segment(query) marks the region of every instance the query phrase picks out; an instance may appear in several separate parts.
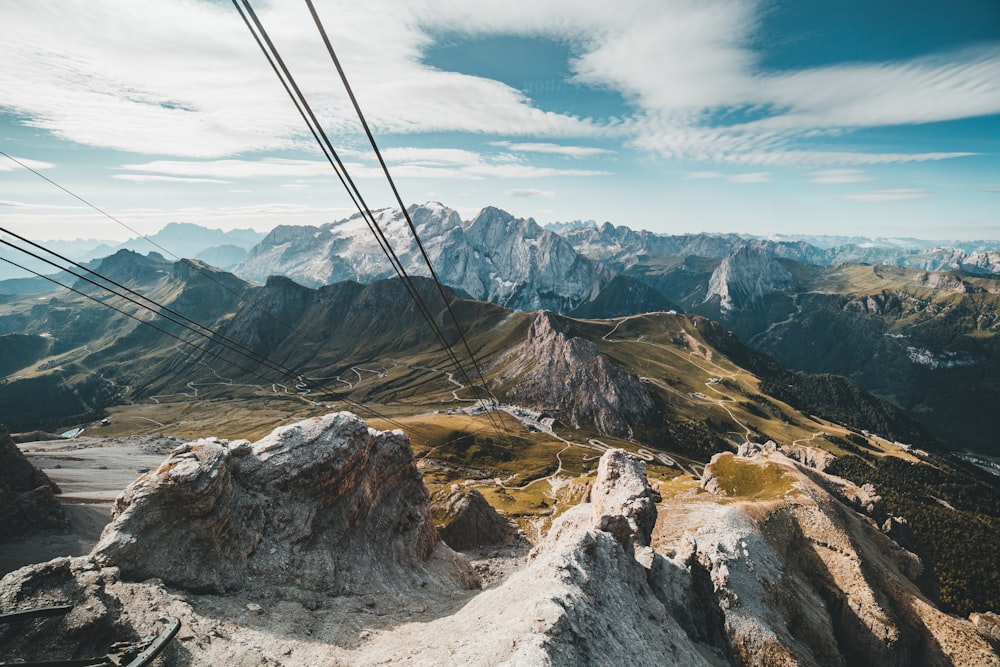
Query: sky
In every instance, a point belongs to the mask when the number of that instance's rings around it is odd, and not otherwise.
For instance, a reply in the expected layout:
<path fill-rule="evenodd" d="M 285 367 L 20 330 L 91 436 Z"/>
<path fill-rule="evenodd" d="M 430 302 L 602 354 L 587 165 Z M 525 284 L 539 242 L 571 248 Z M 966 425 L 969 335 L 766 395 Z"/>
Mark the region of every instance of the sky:
<path fill-rule="evenodd" d="M 406 204 L 440 201 L 468 218 L 487 205 L 542 223 L 593 220 L 663 233 L 823 234 L 942 239 L 1000 239 L 1000 3 L 995 0 L 758 0 L 366 0 L 314 2 Z M 0 156 L 0 225 L 39 240 L 70 238 L 124 239 L 154 232 L 173 220 L 223 229 L 334 222 L 356 212 L 231 2 L 218 0 L 62 0 L 55 2 L 0 1 L 0 150 L 124 223 L 112 221 L 10 159 Z M 394 203 L 304 2 L 251 2 L 372 208 Z"/>

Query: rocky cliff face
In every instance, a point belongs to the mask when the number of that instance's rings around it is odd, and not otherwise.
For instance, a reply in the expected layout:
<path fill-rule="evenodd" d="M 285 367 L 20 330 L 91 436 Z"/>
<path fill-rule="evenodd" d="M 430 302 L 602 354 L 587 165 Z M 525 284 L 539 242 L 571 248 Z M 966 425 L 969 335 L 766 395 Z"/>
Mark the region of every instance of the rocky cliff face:
<path fill-rule="evenodd" d="M 401 590 L 438 583 L 447 577 L 473 584 L 476 578 L 464 560 L 444 550 L 432 558 L 441 546 L 430 520 L 429 497 L 404 434 L 396 432 L 375 432 L 350 413 L 337 413 L 280 428 L 256 443 L 201 440 L 181 446 L 160 467 L 142 476 L 115 501 L 113 520 L 92 553 L 97 563 L 117 567 L 125 578 L 140 580 L 156 576 L 171 585 L 190 590 L 221 591 L 268 585 L 287 585 L 339 594 L 361 589 L 397 593 Z"/>
<path fill-rule="evenodd" d="M 408 209 L 428 256 L 442 282 L 475 298 L 522 310 L 546 309 L 566 312 L 594 299 L 615 275 L 610 269 L 578 254 L 562 237 L 541 228 L 532 219 L 517 219 L 502 210 L 487 206 L 472 220 L 464 223 L 456 212 L 435 202 Z M 312 287 L 348 280 L 367 283 L 395 275 L 371 231 L 358 215 L 349 219 L 320 227 L 278 227 L 253 249 L 234 272 L 241 277 L 261 282 L 271 275 L 282 275 Z M 402 214 L 387 209 L 375 215 L 406 271 L 413 276 L 430 275 Z"/>
<path fill-rule="evenodd" d="M 595 344 L 584 339 L 569 337 L 562 332 L 555 317 L 549 313 L 541 312 L 534 317 L 525 341 L 504 354 L 495 364 L 502 369 L 493 383 L 504 388 L 511 401 L 553 414 L 564 423 L 577 428 L 586 425 L 606 434 L 621 437 L 629 437 L 634 429 L 657 412 L 657 398 L 636 377 L 622 372 L 602 355 Z"/>
<path fill-rule="evenodd" d="M 794 282 L 791 274 L 774 259 L 759 248 L 748 245 L 744 245 L 725 258 L 713 272 L 709 280 L 706 302 L 718 297 L 720 308 L 725 312 L 742 309 L 758 301 L 767 294 L 785 289 L 791 286 Z"/>
<path fill-rule="evenodd" d="M 424 556 L 433 540 L 418 515 L 426 510 L 426 491 L 408 505 L 386 502 L 400 493 L 386 487 L 410 487 L 408 468 L 381 467 L 400 435 L 369 432 L 353 418 L 334 415 L 286 428 L 257 443 L 194 442 L 131 488 L 101 545 L 90 558 L 62 559 L 21 569 L 0 580 L 0 608 L 11 609 L 69 601 L 77 606 L 67 618 L 34 621 L 1 636 L 0 658 L 38 659 L 42 650 L 89 655 L 107 638 L 128 639 L 153 627 L 164 613 L 179 617 L 183 628 L 166 655 L 171 664 L 357 665 L 376 664 L 551 665 L 611 664 L 718 665 L 997 665 L 995 614 L 976 614 L 975 623 L 940 612 L 912 581 L 919 572 L 919 559 L 838 498 L 851 496 L 850 484 L 764 446 L 715 457 L 706 470 L 706 481 L 716 479 L 715 494 L 702 491 L 687 477 L 649 485 L 644 463 L 617 449 L 604 453 L 587 499 L 558 516 L 523 567 L 493 589 L 462 593 L 462 577 L 423 586 L 431 568 Z M 141 559 L 156 570 L 135 572 L 131 553 L 195 549 L 187 531 L 222 545 L 242 543 L 235 533 L 248 532 L 261 536 L 245 563 L 239 549 L 195 551 L 202 566 L 220 572 L 229 566 L 244 577 L 227 595 L 198 595 L 185 588 L 166 588 L 159 579 L 129 583 L 130 576 L 195 576 L 172 555 Z M 258 491 L 262 516 L 243 523 L 204 523 L 253 487 Z M 323 551 L 357 555 L 326 571 L 334 586 L 313 578 L 311 565 L 326 561 L 309 539 L 287 539 L 310 522 Z M 184 495 L 185 522 L 156 510 L 157 503 Z M 357 541 L 362 534 L 377 545 L 409 543 L 410 547 L 375 549 Z M 312 512 L 296 503 L 306 493 L 318 500 Z M 363 571 L 366 587 L 340 586 Z M 386 577 L 400 583 L 392 596 L 383 595 Z M 801 459 L 820 463 L 823 458 L 798 452 Z M 383 482 L 365 468 L 390 474 Z M 357 464 L 333 464 L 342 454 Z M 228 459 L 228 479 L 219 466 Z"/>

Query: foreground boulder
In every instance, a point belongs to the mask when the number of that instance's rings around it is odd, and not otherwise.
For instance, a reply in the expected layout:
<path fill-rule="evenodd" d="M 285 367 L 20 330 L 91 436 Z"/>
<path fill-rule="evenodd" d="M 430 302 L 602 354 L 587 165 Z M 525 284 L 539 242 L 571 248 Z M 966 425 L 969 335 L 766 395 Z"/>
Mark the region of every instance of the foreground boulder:
<path fill-rule="evenodd" d="M 118 567 L 123 577 L 135 580 L 157 577 L 172 586 L 197 591 L 224 591 L 266 585 L 286 585 L 338 594 L 361 590 L 389 593 L 454 581 L 475 587 L 477 579 L 466 559 L 442 546 L 431 523 L 428 494 L 404 433 L 375 431 L 354 415 L 340 412 L 281 427 L 256 443 L 201 440 L 180 446 L 158 467 L 131 484 L 115 502 L 113 518 L 92 554 L 98 564 Z"/>

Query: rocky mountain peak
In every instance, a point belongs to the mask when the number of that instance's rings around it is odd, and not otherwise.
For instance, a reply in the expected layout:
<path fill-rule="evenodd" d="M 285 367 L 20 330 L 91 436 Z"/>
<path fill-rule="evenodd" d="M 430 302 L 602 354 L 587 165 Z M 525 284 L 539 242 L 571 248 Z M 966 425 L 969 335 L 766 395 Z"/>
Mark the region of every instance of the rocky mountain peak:
<path fill-rule="evenodd" d="M 503 355 L 497 363 L 502 369 L 495 380 L 497 385 L 504 386 L 511 400 L 541 410 L 551 412 L 568 425 L 578 428 L 586 425 L 608 435 L 627 437 L 652 414 L 657 412 L 657 398 L 635 376 L 622 372 L 603 356 L 595 344 L 585 339 L 566 336 L 560 329 L 557 318 L 549 312 L 534 314 L 526 340 Z"/>
<path fill-rule="evenodd" d="M 171 269 L 172 264 L 157 252 L 151 252 L 147 255 L 127 249 L 123 249 L 102 259 L 97 267 L 96 271 L 109 278 L 123 284 L 150 282 Z M 89 284 L 83 281 L 78 282 L 90 290 Z"/>
<path fill-rule="evenodd" d="M 794 283 L 793 277 L 779 262 L 758 246 L 744 243 L 724 259 L 713 272 L 710 278 L 705 302 L 718 297 L 721 309 L 725 312 L 742 309 L 752 304 L 767 294 L 785 289 Z"/>

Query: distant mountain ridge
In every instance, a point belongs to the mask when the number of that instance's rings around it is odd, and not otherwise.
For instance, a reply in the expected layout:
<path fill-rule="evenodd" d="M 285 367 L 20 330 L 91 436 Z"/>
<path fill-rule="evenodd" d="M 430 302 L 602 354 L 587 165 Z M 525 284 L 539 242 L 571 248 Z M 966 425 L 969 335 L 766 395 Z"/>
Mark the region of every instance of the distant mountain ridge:
<path fill-rule="evenodd" d="M 470 221 L 463 221 L 455 210 L 434 202 L 407 209 L 441 282 L 475 299 L 521 310 L 549 310 L 566 314 L 596 300 L 618 274 L 600 262 L 582 256 L 561 236 L 545 230 L 532 219 L 519 219 L 500 209 L 488 206 Z M 350 218 L 321 226 L 280 226 L 254 247 L 233 272 L 245 279 L 263 283 L 269 275 L 283 275 L 313 288 L 346 280 L 367 283 L 395 275 L 388 261 L 360 214 Z M 376 218 L 405 270 L 412 276 L 429 276 L 424 260 L 401 212 L 387 209 L 376 212 Z M 646 303 L 636 295 L 632 313 L 658 309 L 665 300 L 638 285 L 633 295 L 646 294 L 657 303 Z"/>
<path fill-rule="evenodd" d="M 634 230 L 626 226 L 605 222 L 601 226 L 574 223 L 547 226 L 557 231 L 581 254 L 607 263 L 614 267 L 628 266 L 645 257 L 676 257 L 693 256 L 722 259 L 744 245 L 756 247 L 771 256 L 819 266 L 833 266 L 846 263 L 883 264 L 932 271 L 962 270 L 975 275 L 1000 274 L 1000 241 L 940 242 L 911 239 L 867 239 L 851 237 L 794 236 L 765 238 L 736 234 L 690 234 L 670 235 Z"/>
<path fill-rule="evenodd" d="M 208 228 L 192 223 L 171 222 L 157 232 L 143 237 L 135 237 L 121 243 L 109 240 L 93 239 L 58 240 L 46 241 L 43 246 L 79 263 L 90 263 L 112 255 L 121 250 L 129 250 L 146 254 L 153 252 L 200 260 L 223 269 L 230 269 L 244 257 L 247 251 L 263 238 L 264 234 L 251 229 L 238 229 L 227 231 Z M 44 291 L 52 286 L 31 277 L 26 272 L 0 262 L 0 294 L 37 293 Z M 45 275 L 55 274 L 55 270 L 51 266 L 24 256 L 19 262 Z M 21 280 L 21 282 L 4 285 L 8 280 Z M 11 252 L 11 256 L 19 254 Z"/>

